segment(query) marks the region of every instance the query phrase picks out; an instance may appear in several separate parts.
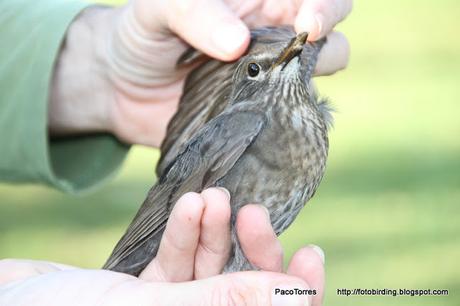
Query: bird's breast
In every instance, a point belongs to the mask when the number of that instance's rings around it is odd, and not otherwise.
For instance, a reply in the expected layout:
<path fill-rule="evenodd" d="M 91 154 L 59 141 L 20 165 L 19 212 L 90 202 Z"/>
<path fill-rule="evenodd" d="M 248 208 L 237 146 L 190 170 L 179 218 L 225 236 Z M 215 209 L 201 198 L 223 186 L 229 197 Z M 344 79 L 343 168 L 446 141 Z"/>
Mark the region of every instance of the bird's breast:
<path fill-rule="evenodd" d="M 327 140 L 323 137 L 319 127 L 313 126 L 303 126 L 304 129 L 312 129 L 308 133 L 302 132 L 288 124 L 288 119 L 282 120 L 272 118 L 228 174 L 221 180 L 221 185 L 229 189 L 232 195 L 232 204 L 234 212 L 247 203 L 259 203 L 264 205 L 268 208 L 275 231 L 279 234 L 289 225 L 305 203 L 314 193 L 324 173 L 327 150 Z"/>

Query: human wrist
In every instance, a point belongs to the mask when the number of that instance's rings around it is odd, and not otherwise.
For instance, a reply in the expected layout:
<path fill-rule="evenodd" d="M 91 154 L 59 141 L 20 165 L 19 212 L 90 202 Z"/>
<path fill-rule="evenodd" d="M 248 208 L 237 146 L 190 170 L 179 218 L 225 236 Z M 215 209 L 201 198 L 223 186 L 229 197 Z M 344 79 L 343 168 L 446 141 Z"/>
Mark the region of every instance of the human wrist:
<path fill-rule="evenodd" d="M 56 61 L 50 87 L 48 115 L 48 127 L 51 135 L 61 135 L 96 132 L 106 132 L 111 130 L 110 113 L 110 105 L 115 98 L 106 74 L 107 60 L 106 50 L 108 36 L 111 29 L 111 17 L 116 9 L 98 6 L 91 6 L 83 11 L 80 15 L 76 17 L 73 23 L 69 26 L 58 57 Z"/>

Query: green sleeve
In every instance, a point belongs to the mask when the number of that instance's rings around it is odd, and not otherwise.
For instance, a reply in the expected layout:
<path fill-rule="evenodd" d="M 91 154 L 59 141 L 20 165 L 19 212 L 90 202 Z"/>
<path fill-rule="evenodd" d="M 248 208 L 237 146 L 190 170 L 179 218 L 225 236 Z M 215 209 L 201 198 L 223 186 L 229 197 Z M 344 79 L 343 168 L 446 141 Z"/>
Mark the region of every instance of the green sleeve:
<path fill-rule="evenodd" d="M 47 127 L 47 108 L 50 84 L 54 63 L 67 28 L 75 16 L 89 4 L 84 2 L 59 0 L 2 0 L 0 4 L 0 172 L 0 181 L 44 183 L 67 192 L 78 192 L 95 186 L 114 174 L 122 162 L 129 147 L 121 143 L 112 136 L 107 134 L 90 135 L 60 139 L 49 139 Z"/>

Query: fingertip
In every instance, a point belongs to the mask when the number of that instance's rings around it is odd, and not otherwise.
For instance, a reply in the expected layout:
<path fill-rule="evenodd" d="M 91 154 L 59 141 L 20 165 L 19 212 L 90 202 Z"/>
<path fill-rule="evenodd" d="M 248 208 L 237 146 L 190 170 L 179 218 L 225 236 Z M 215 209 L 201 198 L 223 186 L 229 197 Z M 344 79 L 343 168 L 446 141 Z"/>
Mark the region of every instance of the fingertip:
<path fill-rule="evenodd" d="M 214 187 L 218 190 L 222 192 L 227 196 L 228 200 L 229 202 L 231 197 L 229 190 L 223 187 Z"/>
<path fill-rule="evenodd" d="M 297 33 L 305 32 L 309 33 L 308 34 L 307 40 L 311 42 L 317 40 L 322 37 L 323 25 L 323 16 L 319 13 L 313 13 L 309 11 L 299 15 L 296 19 L 295 24 L 295 29 Z"/>
<path fill-rule="evenodd" d="M 200 192 L 203 198 L 206 206 L 204 212 L 201 222 L 201 230 L 199 244 L 195 257 L 195 270 L 194 274 L 196 279 L 200 279 L 210 277 L 221 273 L 228 259 L 231 248 L 230 223 L 230 217 L 231 213 L 229 193 L 225 188 L 213 187 Z"/>
<path fill-rule="evenodd" d="M 287 270 L 287 274 L 301 278 L 309 284 L 311 288 L 316 290 L 318 294 L 313 297 L 312 305 L 321 305 L 324 294 L 325 271 L 324 268 L 324 252 L 317 246 L 312 245 L 301 248 L 292 257 Z"/>
<path fill-rule="evenodd" d="M 269 211 L 265 206 L 258 204 L 246 204 L 239 210 L 237 218 L 237 227 L 241 226 L 245 228 L 247 224 L 251 226 L 247 229 L 252 229 L 256 230 L 258 229 L 265 228 L 269 225 L 271 227 Z"/>
<path fill-rule="evenodd" d="M 243 22 L 238 19 L 227 23 L 223 22 L 217 26 L 212 32 L 211 37 L 213 43 L 215 47 L 215 50 L 206 50 L 208 47 L 204 44 L 201 46 L 204 51 L 217 58 L 224 61 L 231 61 L 240 57 L 248 47 L 250 39 L 249 29 L 245 26 Z"/>
<path fill-rule="evenodd" d="M 304 1 L 295 20 L 295 29 L 297 33 L 304 32 L 309 33 L 307 40 L 311 42 L 320 39 L 325 34 L 322 32 L 326 31 L 324 23 L 324 16 L 322 12 L 322 6 L 325 5 L 321 2 L 315 1 Z"/>
<path fill-rule="evenodd" d="M 283 257 L 283 249 L 272 227 L 268 210 L 262 205 L 249 204 L 241 208 L 238 214 L 236 224 L 238 236 L 241 246 L 246 256 L 252 264 L 263 270 L 278 272 L 282 271 Z"/>
<path fill-rule="evenodd" d="M 250 37 L 249 29 L 247 27 L 223 1 L 205 1 L 187 0 L 188 6 L 175 3 L 185 1 L 176 1 L 169 7 L 167 15 L 168 23 L 168 27 L 195 48 L 205 53 L 210 56 L 223 61 L 231 61 L 236 59 L 242 55 L 249 45 Z"/>
<path fill-rule="evenodd" d="M 339 61 L 338 70 L 342 70 L 347 68 L 349 62 L 350 54 L 350 44 L 347 38 L 343 33 L 339 32 L 333 32 L 329 35 L 328 36 L 328 40 L 330 40 L 332 44 L 336 44 L 337 48 L 342 55 L 341 61 Z"/>
<path fill-rule="evenodd" d="M 226 188 L 222 187 L 213 187 L 205 189 L 201 193 L 201 194 L 205 199 L 216 200 L 219 202 L 224 202 L 229 203 L 230 199 L 230 193 Z M 214 202 L 216 201 L 211 201 Z"/>
<path fill-rule="evenodd" d="M 204 201 L 200 194 L 193 192 L 187 192 L 178 199 L 167 222 L 166 228 L 161 239 L 160 245 L 156 256 L 144 270 L 141 274 L 141 278 L 145 280 L 154 279 L 168 281 L 187 281 L 192 279 L 193 275 L 193 266 L 195 254 L 198 245 L 200 234 L 200 225 L 205 206 Z"/>
<path fill-rule="evenodd" d="M 295 252 L 291 259 L 291 263 L 288 269 L 288 272 L 295 271 L 299 272 L 312 269 L 316 269 L 316 267 L 322 268 L 324 261 L 324 252 L 321 256 L 318 251 L 319 247 L 311 245 L 303 247 Z M 296 273 L 293 275 L 302 276 L 302 273 Z"/>
<path fill-rule="evenodd" d="M 343 20 L 350 12 L 352 8 L 352 0 L 312 0 L 308 1 L 304 1 L 301 6 L 295 21 L 295 27 L 297 32 L 303 32 L 305 31 L 310 33 L 307 41 L 315 41 L 327 35 L 332 31 L 336 24 Z"/>
<path fill-rule="evenodd" d="M 215 187 L 209 188 L 201 192 L 201 195 L 205 203 L 205 209 L 204 216 L 202 221 L 208 223 L 218 223 L 216 224 L 225 223 L 229 223 L 231 213 L 230 202 L 230 194 L 228 190 L 222 187 Z"/>
<path fill-rule="evenodd" d="M 172 211 L 172 216 L 182 221 L 186 221 L 196 223 L 200 221 L 205 207 L 204 201 L 201 195 L 195 192 L 187 192 L 180 197 Z"/>
<path fill-rule="evenodd" d="M 269 217 L 269 212 L 267 208 L 263 205 L 259 204 L 248 204 L 244 206 L 243 206 L 240 211 L 246 212 L 250 214 L 253 214 L 259 216 L 264 216 L 265 218 Z"/>
<path fill-rule="evenodd" d="M 317 76 L 324 75 L 329 75 L 344 69 L 348 66 L 350 54 L 350 45 L 347 39 L 343 33 L 337 32 L 332 32 L 327 36 L 327 40 L 321 51 L 318 56 L 318 59 L 314 74 Z"/>
<path fill-rule="evenodd" d="M 313 249 L 318 256 L 321 260 L 324 266 L 325 262 L 325 254 L 324 252 L 319 246 L 315 245 L 309 245 L 310 248 Z"/>

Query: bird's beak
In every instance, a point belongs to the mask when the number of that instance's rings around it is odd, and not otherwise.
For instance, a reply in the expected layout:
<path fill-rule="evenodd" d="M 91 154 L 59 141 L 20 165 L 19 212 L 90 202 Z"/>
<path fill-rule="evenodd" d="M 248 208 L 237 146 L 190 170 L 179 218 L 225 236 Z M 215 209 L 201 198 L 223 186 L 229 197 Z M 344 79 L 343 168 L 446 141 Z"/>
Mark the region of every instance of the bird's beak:
<path fill-rule="evenodd" d="M 308 32 L 302 32 L 295 37 L 291 40 L 287 47 L 285 47 L 278 58 L 274 63 L 272 66 L 272 69 L 277 67 L 281 65 L 283 69 L 293 58 L 297 56 L 302 52 L 304 44 L 305 44 L 308 36 Z"/>

